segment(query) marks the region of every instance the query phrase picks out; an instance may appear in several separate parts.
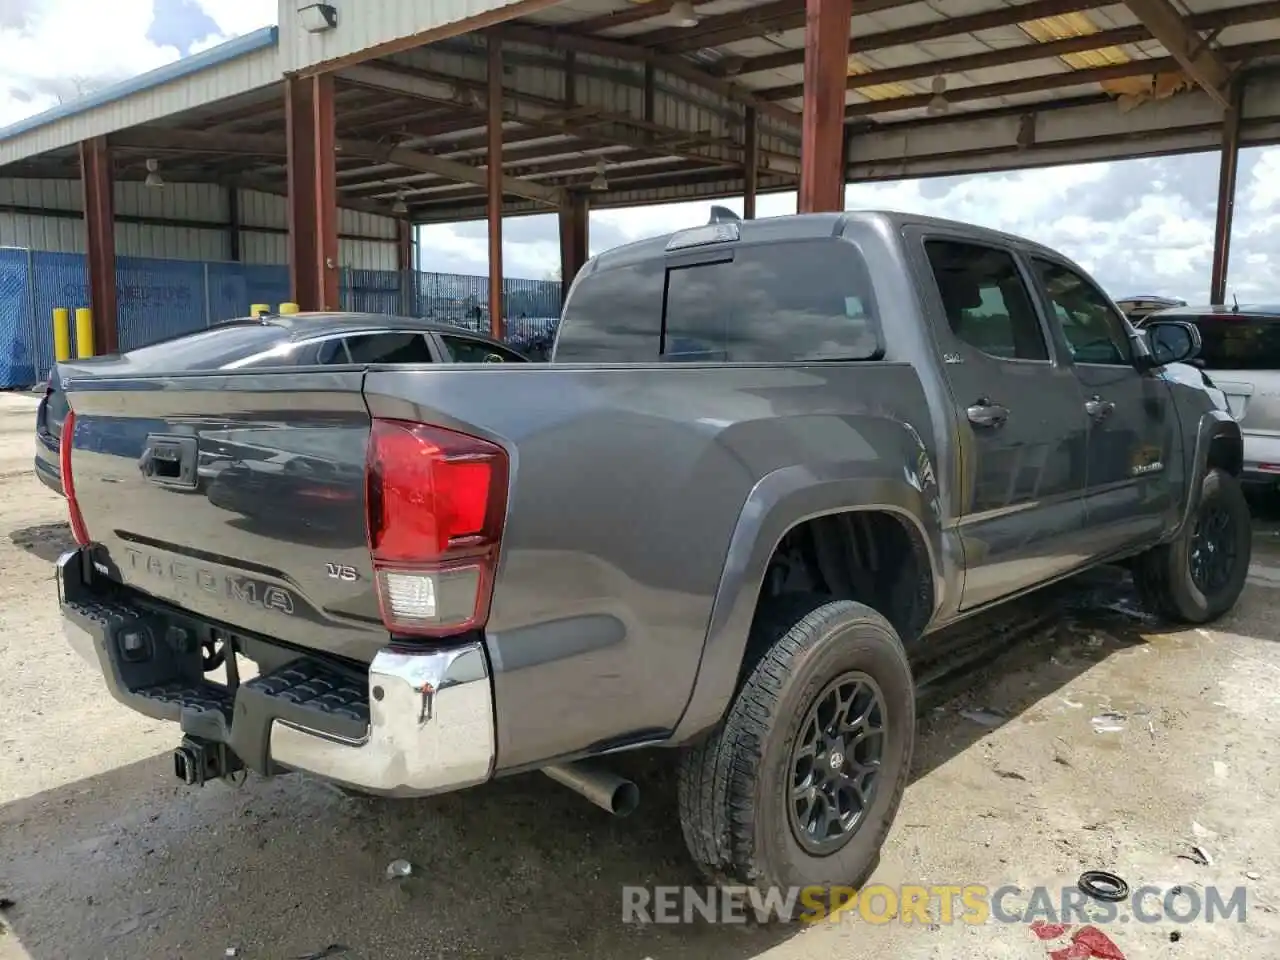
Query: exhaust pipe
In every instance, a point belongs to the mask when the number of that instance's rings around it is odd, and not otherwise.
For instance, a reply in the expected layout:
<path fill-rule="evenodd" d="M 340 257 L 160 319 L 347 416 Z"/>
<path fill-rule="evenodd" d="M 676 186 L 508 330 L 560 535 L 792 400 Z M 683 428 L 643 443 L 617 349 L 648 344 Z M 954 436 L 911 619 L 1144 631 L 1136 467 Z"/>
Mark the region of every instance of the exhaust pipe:
<path fill-rule="evenodd" d="M 634 812 L 639 803 L 639 788 L 633 782 L 585 761 L 541 768 L 549 777 L 581 795 L 596 805 L 618 817 L 624 817 Z"/>

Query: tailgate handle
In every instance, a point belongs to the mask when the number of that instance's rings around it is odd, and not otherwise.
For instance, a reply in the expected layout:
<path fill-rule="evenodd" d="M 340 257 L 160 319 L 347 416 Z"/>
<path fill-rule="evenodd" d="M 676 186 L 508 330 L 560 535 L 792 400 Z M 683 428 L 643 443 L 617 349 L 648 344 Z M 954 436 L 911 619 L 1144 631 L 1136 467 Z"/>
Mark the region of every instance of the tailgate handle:
<path fill-rule="evenodd" d="M 147 439 L 147 445 L 140 462 L 140 469 L 147 479 L 160 485 L 185 488 L 196 487 L 197 442 L 195 437 L 176 437 L 150 434 Z"/>

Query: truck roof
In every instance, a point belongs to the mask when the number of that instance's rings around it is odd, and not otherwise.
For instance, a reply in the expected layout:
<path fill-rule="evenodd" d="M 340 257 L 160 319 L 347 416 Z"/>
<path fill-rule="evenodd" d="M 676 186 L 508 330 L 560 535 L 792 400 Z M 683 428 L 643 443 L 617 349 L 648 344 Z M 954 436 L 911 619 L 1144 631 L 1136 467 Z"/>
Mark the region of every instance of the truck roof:
<path fill-rule="evenodd" d="M 832 236 L 850 222 L 862 222 L 879 228 L 889 233 L 895 233 L 909 225 L 932 227 L 966 235 L 976 240 L 1028 247 L 1057 259 L 1063 259 L 1060 253 L 1027 238 L 964 222 L 894 211 L 860 210 L 836 213 L 799 214 L 739 221 L 741 242 L 757 242 L 771 240 L 789 240 Z M 665 255 L 667 245 L 672 237 L 696 227 L 690 227 L 615 247 L 592 258 L 596 269 L 609 269 Z"/>

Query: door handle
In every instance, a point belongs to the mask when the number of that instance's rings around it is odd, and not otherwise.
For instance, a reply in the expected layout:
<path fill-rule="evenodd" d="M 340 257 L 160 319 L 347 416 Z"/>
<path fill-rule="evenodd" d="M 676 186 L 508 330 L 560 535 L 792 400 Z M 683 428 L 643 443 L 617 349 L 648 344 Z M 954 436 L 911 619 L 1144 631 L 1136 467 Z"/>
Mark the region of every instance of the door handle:
<path fill-rule="evenodd" d="M 1095 395 L 1086 402 L 1085 407 L 1086 413 L 1092 418 L 1097 421 L 1103 420 L 1113 412 L 1115 408 L 1114 402 L 1103 400 L 1099 396 Z"/>
<path fill-rule="evenodd" d="M 1009 410 L 1002 405 L 993 403 L 988 398 L 981 398 L 975 403 L 969 406 L 966 411 L 967 417 L 970 422 L 977 426 L 992 428 L 1001 426 L 1008 420 Z"/>

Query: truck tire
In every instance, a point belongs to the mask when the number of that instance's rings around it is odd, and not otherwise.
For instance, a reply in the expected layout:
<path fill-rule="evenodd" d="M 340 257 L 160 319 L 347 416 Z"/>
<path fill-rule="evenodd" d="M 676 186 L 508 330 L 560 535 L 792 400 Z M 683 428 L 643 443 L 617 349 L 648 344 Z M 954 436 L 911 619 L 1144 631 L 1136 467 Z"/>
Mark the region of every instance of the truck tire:
<path fill-rule="evenodd" d="M 792 596 L 769 602 L 755 617 L 748 649 L 760 653 L 721 724 L 707 738 L 683 751 L 678 782 L 679 809 L 685 841 L 696 863 L 715 881 L 760 887 L 858 886 L 872 873 L 907 783 L 915 734 L 915 688 L 908 660 L 899 637 L 886 619 L 864 604 L 817 595 Z M 834 822 L 825 818 L 828 810 L 838 811 Z"/>
<path fill-rule="evenodd" d="M 1203 478 L 1200 504 L 1184 529 L 1173 542 L 1154 548 L 1134 559 L 1133 576 L 1140 599 L 1147 610 L 1173 622 L 1199 624 L 1215 620 L 1233 607 L 1244 587 L 1251 556 L 1251 515 L 1239 481 L 1223 470 L 1212 467 Z"/>

